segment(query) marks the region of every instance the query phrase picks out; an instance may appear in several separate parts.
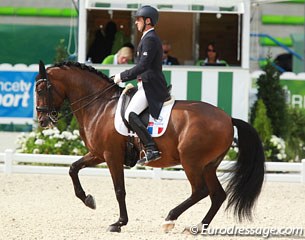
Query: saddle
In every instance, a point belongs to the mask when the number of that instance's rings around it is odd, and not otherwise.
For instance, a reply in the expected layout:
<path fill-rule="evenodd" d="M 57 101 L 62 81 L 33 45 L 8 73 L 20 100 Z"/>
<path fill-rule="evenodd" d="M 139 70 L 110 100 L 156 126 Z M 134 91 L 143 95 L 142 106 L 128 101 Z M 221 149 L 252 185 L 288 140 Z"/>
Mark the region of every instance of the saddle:
<path fill-rule="evenodd" d="M 120 97 L 116 112 L 115 121 L 115 127 L 118 132 L 123 135 L 128 136 L 128 139 L 126 143 L 125 160 L 124 164 L 130 167 L 134 167 L 140 155 L 140 151 L 139 147 L 143 148 L 142 147 L 141 143 L 135 144 L 135 138 L 136 134 L 132 130 L 128 122 L 125 118 L 125 113 L 129 103 L 134 95 L 137 91 L 137 87 L 135 87 L 131 84 L 127 84 Z M 161 136 L 165 131 L 168 121 L 171 109 L 174 104 L 174 99 L 169 98 L 169 103 L 165 103 L 161 111 L 160 117 L 162 115 L 162 111 L 164 112 L 164 106 L 166 105 L 165 109 L 167 109 L 163 115 L 167 115 L 164 117 L 165 121 L 159 121 L 152 118 L 149 113 L 149 109 L 147 107 L 139 116 L 139 117 L 148 130 L 153 137 Z M 171 88 L 171 84 L 168 89 L 170 93 Z"/>

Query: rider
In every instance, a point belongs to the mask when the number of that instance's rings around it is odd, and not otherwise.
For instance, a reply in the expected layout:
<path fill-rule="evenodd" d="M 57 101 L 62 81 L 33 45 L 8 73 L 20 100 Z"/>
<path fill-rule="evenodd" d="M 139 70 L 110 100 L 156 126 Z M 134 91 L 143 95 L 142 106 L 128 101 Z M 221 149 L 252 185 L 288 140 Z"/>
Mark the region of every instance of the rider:
<path fill-rule="evenodd" d="M 128 121 L 133 131 L 135 131 L 142 142 L 146 150 L 144 158 L 140 159 L 138 162 L 143 164 L 159 159 L 161 155 L 153 139 L 140 119 L 138 115 L 149 106 L 149 111 L 152 117 L 158 119 L 163 104 L 170 96 L 167 87 L 166 81 L 162 71 L 162 59 L 163 53 L 161 41 L 155 32 L 154 27 L 158 21 L 159 15 L 158 11 L 152 7 L 147 5 L 141 7 L 136 13 L 135 17 L 136 17 L 135 23 L 139 32 L 141 32 L 142 36 L 137 49 L 137 64 L 132 68 L 114 76 L 114 82 L 116 83 L 128 81 L 137 78 L 138 82 L 138 89 L 131 101 L 126 111 L 125 117 Z"/>

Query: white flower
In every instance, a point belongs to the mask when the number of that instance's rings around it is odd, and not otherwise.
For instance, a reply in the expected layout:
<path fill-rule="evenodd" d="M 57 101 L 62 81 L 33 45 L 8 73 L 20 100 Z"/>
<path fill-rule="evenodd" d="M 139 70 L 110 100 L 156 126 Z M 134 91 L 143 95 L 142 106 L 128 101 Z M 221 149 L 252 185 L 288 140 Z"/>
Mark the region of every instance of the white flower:
<path fill-rule="evenodd" d="M 35 132 L 31 132 L 29 135 L 29 137 L 35 137 L 36 135 L 36 133 Z"/>
<path fill-rule="evenodd" d="M 49 136 L 53 135 L 53 130 L 51 129 L 46 129 L 42 131 L 42 134 L 45 136 Z"/>
<path fill-rule="evenodd" d="M 64 142 L 61 141 L 57 142 L 54 146 L 54 147 L 59 148 L 64 144 L 62 143 Z"/>
<path fill-rule="evenodd" d="M 60 137 L 62 136 L 58 133 L 56 133 L 53 135 L 53 139 L 54 138 L 62 139 L 64 137 Z"/>
<path fill-rule="evenodd" d="M 37 139 L 35 142 L 36 145 L 40 145 L 44 144 L 45 140 L 41 139 Z"/>
<path fill-rule="evenodd" d="M 62 137 L 68 140 L 71 140 L 73 135 L 72 134 L 71 132 L 67 131 L 63 131 L 61 135 L 64 136 Z"/>
<path fill-rule="evenodd" d="M 76 148 L 75 147 L 72 151 L 73 153 L 77 155 L 79 152 L 80 151 Z"/>
<path fill-rule="evenodd" d="M 40 150 L 39 152 L 39 149 L 35 148 L 33 151 L 33 154 L 39 154 Z"/>
<path fill-rule="evenodd" d="M 73 135 L 80 136 L 79 130 L 73 130 Z"/>

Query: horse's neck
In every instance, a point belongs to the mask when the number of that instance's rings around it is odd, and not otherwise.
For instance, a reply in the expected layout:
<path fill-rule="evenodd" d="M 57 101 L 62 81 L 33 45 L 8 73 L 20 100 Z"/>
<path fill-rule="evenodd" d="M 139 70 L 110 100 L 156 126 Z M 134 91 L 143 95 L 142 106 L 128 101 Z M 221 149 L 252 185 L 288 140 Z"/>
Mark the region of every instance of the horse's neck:
<path fill-rule="evenodd" d="M 68 99 L 71 105 L 72 111 L 74 112 L 77 119 L 80 124 L 84 123 L 84 118 L 94 118 L 103 114 L 104 114 L 104 110 L 107 105 L 112 104 L 118 99 L 115 97 L 119 95 L 119 91 L 115 87 L 111 88 L 111 84 L 105 80 L 100 79 L 98 76 L 92 75 L 77 75 L 73 76 L 72 73 L 70 79 L 66 81 L 66 91 Z"/>
<path fill-rule="evenodd" d="M 90 74 L 89 76 L 87 75 L 78 75 L 74 74 L 74 77 L 71 73 L 71 76 L 65 81 L 66 93 L 69 101 L 72 103 L 76 102 L 83 103 L 83 104 L 93 98 L 89 96 L 91 96 L 95 95 L 95 93 L 101 92 L 105 89 L 106 89 L 109 84 L 107 81 L 104 81 L 99 78 L 93 74 L 91 76 L 91 72 L 86 74 Z M 79 101 L 80 99 L 84 99 L 83 101 Z"/>

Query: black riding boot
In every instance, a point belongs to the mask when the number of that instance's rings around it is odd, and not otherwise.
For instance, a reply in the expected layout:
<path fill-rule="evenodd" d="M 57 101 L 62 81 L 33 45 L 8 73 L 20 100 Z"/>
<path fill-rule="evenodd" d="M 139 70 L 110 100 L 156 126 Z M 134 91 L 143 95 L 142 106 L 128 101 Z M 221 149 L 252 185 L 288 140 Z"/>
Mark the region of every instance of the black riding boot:
<path fill-rule="evenodd" d="M 161 157 L 160 153 L 154 141 L 141 120 L 137 114 L 133 112 L 132 111 L 129 115 L 129 123 L 133 131 L 135 131 L 142 142 L 146 150 L 144 158 L 141 159 L 137 162 L 140 164 L 145 164 L 151 161 L 157 160 Z"/>

